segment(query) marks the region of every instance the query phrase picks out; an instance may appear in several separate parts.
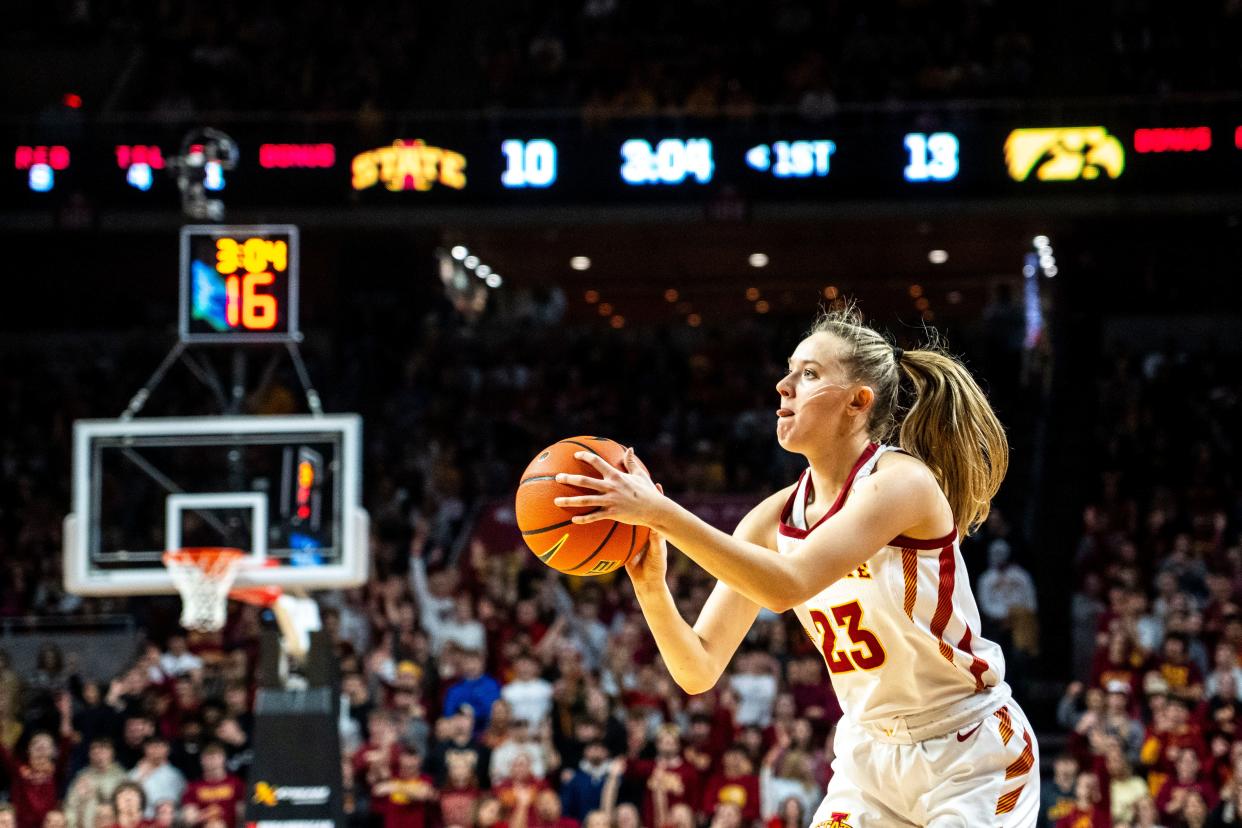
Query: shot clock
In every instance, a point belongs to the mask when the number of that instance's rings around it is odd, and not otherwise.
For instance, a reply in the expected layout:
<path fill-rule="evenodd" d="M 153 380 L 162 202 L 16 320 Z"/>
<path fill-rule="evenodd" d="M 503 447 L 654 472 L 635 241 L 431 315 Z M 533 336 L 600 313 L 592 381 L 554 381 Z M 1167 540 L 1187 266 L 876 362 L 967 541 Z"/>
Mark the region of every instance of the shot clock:
<path fill-rule="evenodd" d="M 188 343 L 300 342 L 298 326 L 298 231 L 291 225 L 228 226 L 192 225 L 181 228 L 181 249 L 180 339 Z"/>

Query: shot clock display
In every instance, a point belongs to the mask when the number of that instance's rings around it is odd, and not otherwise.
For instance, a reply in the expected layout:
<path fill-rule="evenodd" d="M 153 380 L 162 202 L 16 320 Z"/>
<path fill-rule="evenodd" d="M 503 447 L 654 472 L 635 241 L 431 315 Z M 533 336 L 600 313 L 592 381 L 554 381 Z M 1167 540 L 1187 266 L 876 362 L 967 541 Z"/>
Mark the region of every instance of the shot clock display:
<path fill-rule="evenodd" d="M 181 234 L 181 274 L 180 337 L 183 342 L 207 343 L 280 342 L 301 340 L 297 319 L 298 279 L 298 228 L 290 225 L 232 226 L 183 226 Z"/>

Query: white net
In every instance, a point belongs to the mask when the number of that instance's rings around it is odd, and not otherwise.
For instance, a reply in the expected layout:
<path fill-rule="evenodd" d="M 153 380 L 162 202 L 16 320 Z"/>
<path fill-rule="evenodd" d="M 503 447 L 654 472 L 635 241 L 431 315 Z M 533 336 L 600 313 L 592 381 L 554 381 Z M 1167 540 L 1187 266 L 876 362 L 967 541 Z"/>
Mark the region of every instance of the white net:
<path fill-rule="evenodd" d="M 172 580 L 182 597 L 183 607 L 179 623 L 188 630 L 217 631 L 223 627 L 226 619 L 228 594 L 244 555 L 240 550 L 230 549 L 207 548 L 181 550 L 164 553 L 163 561 L 169 572 Z"/>

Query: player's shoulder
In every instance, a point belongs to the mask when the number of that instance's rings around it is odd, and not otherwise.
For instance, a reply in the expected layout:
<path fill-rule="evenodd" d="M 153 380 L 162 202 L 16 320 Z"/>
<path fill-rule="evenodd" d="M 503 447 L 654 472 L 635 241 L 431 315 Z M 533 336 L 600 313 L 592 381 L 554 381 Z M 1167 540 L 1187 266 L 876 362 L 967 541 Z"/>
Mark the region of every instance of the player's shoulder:
<path fill-rule="evenodd" d="M 897 482 L 911 491 L 924 490 L 929 494 L 941 491 L 933 471 L 919 458 L 895 446 L 893 450 L 886 451 L 877 459 L 873 474 L 869 477 L 880 481 Z"/>
<path fill-rule="evenodd" d="M 777 529 L 784 506 L 797 486 L 795 482 L 771 494 L 754 507 L 750 511 L 739 523 L 734 532 L 735 536 L 751 542 L 767 546 L 774 549 Z"/>

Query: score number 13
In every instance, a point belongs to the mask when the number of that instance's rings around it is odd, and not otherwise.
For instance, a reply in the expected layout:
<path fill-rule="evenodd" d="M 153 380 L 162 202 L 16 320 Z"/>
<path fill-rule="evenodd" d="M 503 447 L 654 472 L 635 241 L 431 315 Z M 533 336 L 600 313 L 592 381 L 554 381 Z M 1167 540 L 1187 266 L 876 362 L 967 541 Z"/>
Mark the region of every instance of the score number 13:
<path fill-rule="evenodd" d="M 941 182 L 953 180 L 959 173 L 959 140 L 953 133 L 947 132 L 927 133 L 910 133 L 905 136 L 904 143 L 909 155 L 909 162 L 904 171 L 904 176 L 907 181 L 914 182 L 936 181 Z"/>

